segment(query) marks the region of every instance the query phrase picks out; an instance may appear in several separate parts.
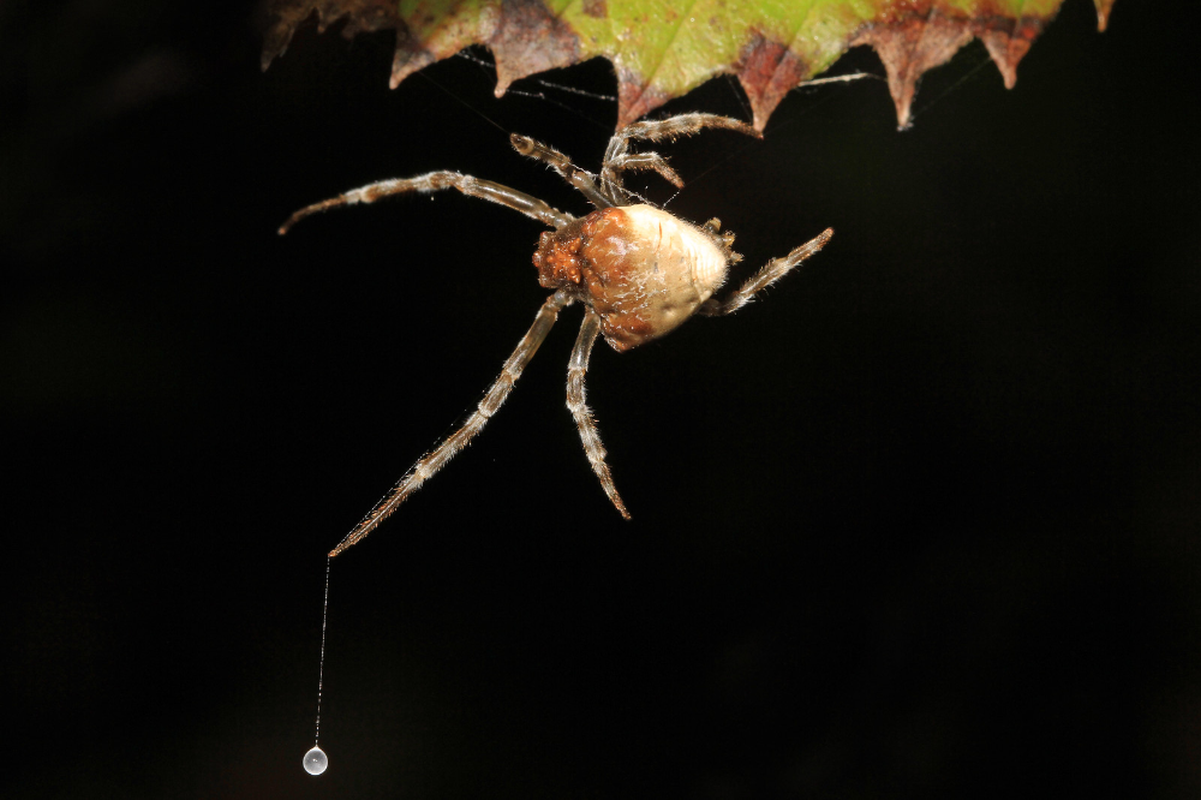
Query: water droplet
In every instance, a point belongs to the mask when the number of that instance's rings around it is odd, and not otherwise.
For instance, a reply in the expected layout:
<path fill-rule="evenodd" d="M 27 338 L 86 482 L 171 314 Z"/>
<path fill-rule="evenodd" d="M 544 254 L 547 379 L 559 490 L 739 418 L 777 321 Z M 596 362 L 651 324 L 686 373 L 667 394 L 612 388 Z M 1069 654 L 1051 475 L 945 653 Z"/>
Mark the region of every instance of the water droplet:
<path fill-rule="evenodd" d="M 303 766 L 306 772 L 312 775 L 320 775 L 327 769 L 328 763 L 328 759 L 325 753 L 317 746 L 315 746 L 305 754 L 303 761 Z"/>

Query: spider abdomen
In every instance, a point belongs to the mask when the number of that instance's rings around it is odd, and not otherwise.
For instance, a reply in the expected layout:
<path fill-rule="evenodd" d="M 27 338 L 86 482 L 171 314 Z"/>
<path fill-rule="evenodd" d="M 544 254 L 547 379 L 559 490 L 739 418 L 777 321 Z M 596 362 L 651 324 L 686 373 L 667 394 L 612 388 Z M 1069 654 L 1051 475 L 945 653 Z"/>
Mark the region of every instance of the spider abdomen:
<path fill-rule="evenodd" d="M 554 231 L 543 233 L 533 259 L 542 286 L 551 289 L 578 286 L 580 298 L 600 314 L 602 334 L 611 346 L 620 353 L 668 333 L 689 318 L 724 282 L 732 256 L 721 237 L 654 206 L 640 204 L 597 210 Z"/>

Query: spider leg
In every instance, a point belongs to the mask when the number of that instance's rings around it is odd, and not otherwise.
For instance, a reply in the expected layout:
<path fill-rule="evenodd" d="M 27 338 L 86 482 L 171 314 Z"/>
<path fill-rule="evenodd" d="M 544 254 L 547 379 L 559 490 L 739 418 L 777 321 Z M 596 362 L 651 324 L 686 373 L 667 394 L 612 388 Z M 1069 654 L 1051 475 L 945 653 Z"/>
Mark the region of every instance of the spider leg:
<path fill-rule="evenodd" d="M 510 134 L 510 143 L 519 154 L 543 162 L 555 171 L 573 187 L 585 195 L 596 208 L 601 209 L 615 206 L 622 198 L 613 198 L 602 194 L 595 184 L 595 175 L 575 165 L 569 157 L 556 149 L 521 134 Z"/>
<path fill-rule="evenodd" d="M 800 246 L 784 257 L 771 260 L 737 290 L 722 301 L 712 297 L 699 307 L 697 313 L 709 316 L 718 316 L 732 313 L 751 301 L 757 293 L 780 279 L 802 262 L 818 252 L 829 241 L 833 234 L 833 229 L 827 229 L 815 238 Z"/>
<path fill-rule="evenodd" d="M 709 113 L 693 112 L 656 120 L 645 120 L 628 125 L 616 134 L 612 139 L 660 141 L 664 139 L 674 140 L 679 137 L 696 133 L 705 128 L 715 128 L 739 131 L 755 138 L 762 138 L 762 134 L 750 125 L 734 118 Z"/>
<path fill-rule="evenodd" d="M 750 125 L 732 118 L 708 113 L 687 113 L 659 120 L 648 120 L 628 125 L 611 138 L 605 153 L 601 175 L 601 189 L 610 193 L 614 187 L 623 191 L 620 174 L 630 159 L 640 158 L 629 154 L 630 141 L 637 140 L 660 141 L 664 139 L 673 140 L 681 136 L 691 135 L 705 128 L 717 128 L 733 130 L 761 139 L 763 135 Z"/>
<path fill-rule="evenodd" d="M 511 145 L 522 155 L 544 162 L 553 169 L 571 185 L 585 195 L 596 208 L 606 208 L 628 202 L 631 194 L 611 180 L 607 195 L 598 189 L 595 182 L 595 175 L 575 165 L 570 158 L 556 149 L 520 134 L 511 134 Z M 643 170 L 652 170 L 677 187 L 683 187 L 683 181 L 662 156 L 656 153 L 623 154 L 612 167 L 614 173 L 619 174 L 624 171 Z"/>
<path fill-rule="evenodd" d="M 589 306 L 586 313 L 569 362 L 567 389 L 567 405 L 576 422 L 587 457 L 606 494 L 623 518 L 629 520 L 630 516 L 617 491 L 605 459 L 606 451 L 602 444 L 590 410 L 586 404 L 585 379 L 591 352 L 600 329 L 600 316 Z"/>
<path fill-rule="evenodd" d="M 494 182 L 451 171 L 437 171 L 411 178 L 385 180 L 367 185 L 306 207 L 294 213 L 279 229 L 279 234 L 284 236 L 295 223 L 308 216 L 336 207 L 361 203 L 370 203 L 385 197 L 416 192 L 427 193 L 449 189 L 456 189 L 465 195 L 482 199 L 508 207 L 558 230 L 575 218 L 553 208 L 545 202 L 527 194 Z"/>
<path fill-rule="evenodd" d="M 555 323 L 560 310 L 573 302 L 569 294 L 562 289 L 547 299 L 537 314 L 531 327 L 506 361 L 500 374 L 479 402 L 477 408 L 460 428 L 441 442 L 430 452 L 419 460 L 376 506 L 328 555 L 335 557 L 368 535 L 410 495 L 440 470 L 481 431 L 504 402 L 519 378 Z"/>
<path fill-rule="evenodd" d="M 648 170 L 653 171 L 678 188 L 683 187 L 684 181 L 673 168 L 669 166 L 666 159 L 658 153 L 652 152 L 627 154 L 611 166 L 613 173 L 618 176 L 627 171 Z"/>

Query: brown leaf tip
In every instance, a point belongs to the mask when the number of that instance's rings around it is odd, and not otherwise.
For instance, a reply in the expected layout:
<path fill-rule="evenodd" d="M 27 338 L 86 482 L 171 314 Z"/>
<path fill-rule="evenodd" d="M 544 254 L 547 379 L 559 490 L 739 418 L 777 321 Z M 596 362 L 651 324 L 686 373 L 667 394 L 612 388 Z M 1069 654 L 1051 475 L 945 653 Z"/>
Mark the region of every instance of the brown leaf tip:
<path fill-rule="evenodd" d="M 1015 86 L 1017 65 L 1052 17 L 1024 16 L 1017 18 L 1007 15 L 990 3 L 982 3 L 973 16 L 943 6 L 935 0 L 898 0 L 882 16 L 882 21 L 864 24 L 851 38 L 850 45 L 869 44 L 875 49 L 885 67 L 900 129 L 906 129 L 911 123 L 911 107 L 918 81 L 925 72 L 946 62 L 974 37 L 981 39 L 1001 73 L 1007 89 Z"/>
<path fill-rule="evenodd" d="M 742 50 L 734 71 L 751 104 L 754 128 L 761 132 L 777 106 L 789 92 L 810 76 L 810 68 L 786 45 L 768 39 L 758 31 L 752 31 L 751 38 Z"/>
<path fill-rule="evenodd" d="M 1024 17 L 1017 19 L 994 16 L 985 18 L 978 18 L 972 25 L 973 34 L 982 41 L 1002 75 L 1006 89 L 1012 89 L 1017 82 L 1017 65 L 1029 50 L 1034 41 L 1042 32 L 1047 21 L 1037 17 Z"/>
<path fill-rule="evenodd" d="M 647 79 L 629 69 L 620 67 L 616 68 L 618 83 L 618 116 L 617 129 L 620 130 L 672 99 L 668 93 L 651 85 Z"/>
<path fill-rule="evenodd" d="M 579 41 L 569 25 L 553 14 L 541 0 L 503 0 L 503 10 L 497 30 L 486 42 L 494 54 L 497 73 L 496 97 L 501 97 L 512 82 L 533 74 L 576 63 L 579 59 Z M 601 10 L 604 13 L 604 3 L 600 2 Z"/>

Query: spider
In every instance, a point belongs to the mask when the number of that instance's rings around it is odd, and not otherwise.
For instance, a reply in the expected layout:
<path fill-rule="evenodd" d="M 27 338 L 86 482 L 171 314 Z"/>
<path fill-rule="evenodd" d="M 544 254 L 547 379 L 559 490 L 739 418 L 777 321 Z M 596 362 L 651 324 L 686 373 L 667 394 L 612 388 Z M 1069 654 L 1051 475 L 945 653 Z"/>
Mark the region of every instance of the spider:
<path fill-rule="evenodd" d="M 562 311 L 576 301 L 585 306 L 584 317 L 568 364 L 567 405 L 576 423 L 588 459 L 606 495 L 624 519 L 631 518 L 614 484 L 592 413 L 586 403 L 585 378 L 593 345 L 600 334 L 619 353 L 667 334 L 695 314 L 718 317 L 736 311 L 807 258 L 819 251 L 834 233 L 828 229 L 782 258 L 773 259 L 723 300 L 715 297 L 731 266 L 742 259 L 732 249 L 734 234 L 722 231 L 715 217 L 699 227 L 641 199 L 623 186 L 622 173 L 649 169 L 680 188 L 684 182 L 657 152 L 631 152 L 631 142 L 671 140 L 709 128 L 728 129 L 761 138 L 760 132 L 738 120 L 708 113 L 687 113 L 659 120 L 633 123 L 610 138 L 599 176 L 579 168 L 559 150 L 514 133 L 509 142 L 519 154 L 544 163 L 584 195 L 596 209 L 579 218 L 553 208 L 544 201 L 500 184 L 452 171 L 437 171 L 418 176 L 373 183 L 298 210 L 278 229 L 281 236 L 303 218 L 334 207 L 373 202 L 384 197 L 415 192 L 428 193 L 449 189 L 511 208 L 554 229 L 542 233 L 533 260 L 541 287 L 554 290 L 468 420 L 417 462 L 362 521 L 328 555 L 335 557 L 367 536 L 410 495 L 438 472 L 483 429 L 505 400 Z"/>

